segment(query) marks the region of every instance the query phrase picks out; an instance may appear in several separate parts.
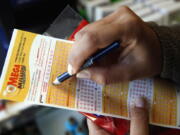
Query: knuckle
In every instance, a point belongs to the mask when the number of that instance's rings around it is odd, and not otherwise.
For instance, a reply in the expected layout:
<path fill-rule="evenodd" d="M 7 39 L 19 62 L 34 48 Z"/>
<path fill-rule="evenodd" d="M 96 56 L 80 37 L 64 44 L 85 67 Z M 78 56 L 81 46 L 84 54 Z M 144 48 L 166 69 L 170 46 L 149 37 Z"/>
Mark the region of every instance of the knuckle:
<path fill-rule="evenodd" d="M 85 38 L 86 41 L 92 44 L 93 44 L 97 43 L 97 37 L 95 33 L 95 32 L 88 31 L 84 33 L 83 38 Z"/>
<path fill-rule="evenodd" d="M 134 15 L 128 14 L 129 15 L 125 15 L 127 16 L 125 22 L 128 26 L 132 27 L 137 26 L 139 21 L 138 17 Z"/>
<path fill-rule="evenodd" d="M 139 25 L 140 20 L 139 22 L 140 19 L 130 8 L 126 6 L 123 6 L 119 8 L 116 13 L 119 15 L 120 13 L 120 19 L 121 17 L 126 19 L 122 19 L 125 21 L 123 22 L 127 24 L 126 25 L 130 26 L 134 26 L 133 27 L 137 25 L 138 23 Z"/>
<path fill-rule="evenodd" d="M 87 30 L 82 30 L 78 32 L 75 36 L 75 39 L 76 41 L 84 39 L 82 40 L 84 40 L 88 43 L 90 44 L 94 44 L 97 43 L 98 39 L 97 41 L 97 35 L 95 31 L 91 31 L 86 29 Z"/>
<path fill-rule="evenodd" d="M 117 11 L 119 12 L 128 13 L 129 13 L 130 9 L 128 6 L 123 6 L 119 7 Z"/>
<path fill-rule="evenodd" d="M 79 32 L 75 34 L 75 40 L 78 40 L 82 38 L 85 32 L 83 31 L 85 30 L 83 30 L 79 31 Z"/>

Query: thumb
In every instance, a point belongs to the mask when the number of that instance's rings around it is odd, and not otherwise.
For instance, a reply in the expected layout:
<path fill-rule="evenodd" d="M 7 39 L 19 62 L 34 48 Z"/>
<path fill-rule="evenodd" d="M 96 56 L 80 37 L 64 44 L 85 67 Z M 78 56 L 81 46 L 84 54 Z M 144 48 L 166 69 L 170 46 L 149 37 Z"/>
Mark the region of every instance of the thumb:
<path fill-rule="evenodd" d="M 135 102 L 135 106 L 134 104 L 131 108 L 131 120 L 130 135 L 149 135 L 148 119 L 148 113 L 147 109 L 148 110 L 146 106 L 147 104 L 144 98 L 140 97 L 136 99 Z"/>

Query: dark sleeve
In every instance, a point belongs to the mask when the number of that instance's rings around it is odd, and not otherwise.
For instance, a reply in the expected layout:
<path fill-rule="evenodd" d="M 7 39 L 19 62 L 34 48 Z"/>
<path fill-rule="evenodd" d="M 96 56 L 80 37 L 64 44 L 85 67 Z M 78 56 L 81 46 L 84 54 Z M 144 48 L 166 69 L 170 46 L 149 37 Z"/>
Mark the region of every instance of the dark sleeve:
<path fill-rule="evenodd" d="M 151 23 L 150 26 L 154 31 L 157 35 L 161 45 L 163 58 L 163 68 L 160 76 L 163 78 L 168 79 L 170 79 L 175 82 L 179 84 L 180 86 L 180 25 L 175 25 L 170 27 L 160 26 L 159 26 L 155 24 Z"/>

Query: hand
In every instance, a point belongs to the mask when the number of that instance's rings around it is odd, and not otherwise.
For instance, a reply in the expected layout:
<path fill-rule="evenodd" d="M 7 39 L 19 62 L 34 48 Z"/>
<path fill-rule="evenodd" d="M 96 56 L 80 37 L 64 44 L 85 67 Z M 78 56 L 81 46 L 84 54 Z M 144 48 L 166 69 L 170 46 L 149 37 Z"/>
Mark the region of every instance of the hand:
<path fill-rule="evenodd" d="M 101 84 L 107 84 L 122 81 L 128 81 L 141 78 L 147 77 L 151 77 L 157 75 L 161 72 L 161 62 L 162 64 L 161 55 L 161 51 L 159 42 L 156 35 L 153 30 L 134 13 L 127 7 L 121 7 L 120 9 L 108 16 L 101 20 L 88 25 L 75 35 L 75 42 L 69 55 L 68 66 L 68 71 L 70 74 L 74 74 L 78 72 L 81 66 L 85 61 L 89 57 L 100 49 L 105 47 L 115 41 L 120 41 L 121 45 L 120 49 L 101 60 L 97 63 L 91 67 L 77 74 L 77 77 L 91 79 Z"/>
<path fill-rule="evenodd" d="M 130 135 L 149 135 L 148 118 L 148 114 L 146 106 L 145 108 L 146 104 L 146 103 L 143 98 L 139 98 L 141 99 L 137 99 L 135 105 L 132 106 L 131 111 L 131 122 L 130 131 Z M 87 122 L 89 130 L 89 135 L 111 135 L 111 134 L 107 132 L 103 129 L 97 126 L 92 122 L 89 120 L 87 120 Z"/>

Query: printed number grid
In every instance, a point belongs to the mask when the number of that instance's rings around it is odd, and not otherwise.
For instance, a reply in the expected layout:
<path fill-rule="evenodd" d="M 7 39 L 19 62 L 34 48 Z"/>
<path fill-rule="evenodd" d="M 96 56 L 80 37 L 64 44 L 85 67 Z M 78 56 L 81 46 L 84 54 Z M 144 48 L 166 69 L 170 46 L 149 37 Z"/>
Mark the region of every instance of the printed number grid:
<path fill-rule="evenodd" d="M 152 100 L 153 92 L 153 80 L 151 79 L 145 79 L 143 80 L 137 80 L 130 82 L 129 87 L 128 102 L 128 110 L 130 110 L 130 105 L 136 101 L 134 100 L 138 97 L 146 97 L 147 101 L 149 104 L 150 105 Z"/>
<path fill-rule="evenodd" d="M 102 86 L 90 80 L 84 79 L 79 79 L 77 80 L 76 95 L 76 108 L 83 110 L 90 111 L 95 111 L 102 112 Z"/>
<path fill-rule="evenodd" d="M 156 79 L 155 82 L 154 87 L 154 94 L 152 107 L 152 111 L 150 119 L 153 122 L 151 123 L 156 123 L 160 124 L 176 126 L 177 122 L 177 99 L 175 87 L 172 91 L 173 85 L 171 83 L 164 80 L 160 80 Z"/>
<path fill-rule="evenodd" d="M 74 78 L 69 79 L 64 82 L 58 86 L 51 85 L 54 80 L 58 75 L 63 73 L 67 71 L 67 65 L 68 53 L 72 46 L 71 44 L 62 41 L 58 41 L 56 44 L 56 46 L 54 54 L 53 62 L 50 79 L 48 91 L 47 101 L 49 104 L 53 104 L 62 106 L 74 108 L 75 106 L 75 84 L 76 82 Z"/>
<path fill-rule="evenodd" d="M 127 83 L 123 82 L 125 83 L 120 83 L 116 84 L 106 85 L 103 90 L 103 112 L 105 113 L 117 115 L 121 116 L 126 117 L 128 116 L 127 105 L 128 89 L 128 81 Z"/>
<path fill-rule="evenodd" d="M 47 62 L 47 66 L 45 70 L 45 74 L 44 81 L 47 82 L 48 81 L 50 77 L 51 69 L 52 61 L 53 63 L 54 50 L 51 49 L 49 53 L 49 57 Z"/>

